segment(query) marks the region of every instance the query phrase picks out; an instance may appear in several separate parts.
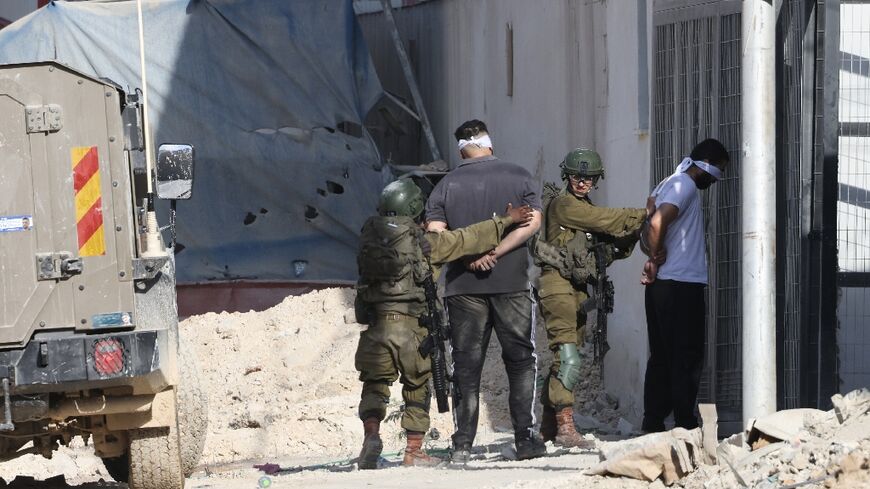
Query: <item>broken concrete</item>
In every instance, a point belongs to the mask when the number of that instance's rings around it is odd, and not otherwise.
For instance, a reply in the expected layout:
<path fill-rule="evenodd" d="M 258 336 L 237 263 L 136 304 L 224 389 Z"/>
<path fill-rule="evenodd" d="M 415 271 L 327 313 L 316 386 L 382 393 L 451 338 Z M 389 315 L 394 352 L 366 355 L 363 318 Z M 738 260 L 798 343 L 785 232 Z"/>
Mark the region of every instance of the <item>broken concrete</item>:
<path fill-rule="evenodd" d="M 666 485 L 670 485 L 693 471 L 701 462 L 702 437 L 700 428 L 689 430 L 676 428 L 668 432 L 648 434 L 637 438 L 610 444 L 603 447 L 601 452 L 602 462 L 587 473 L 598 475 L 618 475 L 651 482 L 661 478 Z"/>
<path fill-rule="evenodd" d="M 849 418 L 860 416 L 870 411 L 870 390 L 863 388 L 850 392 L 844 396 L 839 394 L 834 395 L 831 399 L 834 407 L 834 411 L 838 419 L 841 424 L 845 423 Z"/>
<path fill-rule="evenodd" d="M 705 462 L 709 464 L 715 464 L 717 460 L 718 417 L 715 404 L 699 404 L 699 410 L 702 421 L 702 432 L 703 448 L 708 458 Z"/>
<path fill-rule="evenodd" d="M 717 449 L 720 465 L 708 467 L 709 472 L 700 477 L 696 470 L 679 483 L 688 489 L 722 489 L 736 487 L 773 488 L 820 487 L 870 487 L 870 391 L 862 389 L 843 396 L 837 395 L 832 398 L 834 409 L 827 412 L 810 409 L 800 409 L 783 411 L 755 420 L 748 432 L 736 435 L 720 443 Z"/>
<path fill-rule="evenodd" d="M 827 412 L 814 409 L 798 409 L 781 411 L 752 421 L 748 430 L 716 444 L 715 433 L 716 416 L 714 406 L 699 406 L 705 427 L 689 431 L 678 429 L 605 445 L 602 449 L 602 462 L 588 473 L 618 475 L 652 482 L 658 480 L 669 486 L 679 481 L 680 486 L 690 489 L 722 489 L 738 487 L 767 488 L 826 487 L 870 487 L 870 391 L 863 389 L 842 396 L 833 396 L 834 409 Z"/>
<path fill-rule="evenodd" d="M 771 438 L 779 440 L 790 440 L 798 436 L 799 432 L 807 426 L 813 425 L 819 420 L 825 417 L 826 413 L 823 411 L 815 409 L 793 409 L 776 412 L 760 418 L 753 422 L 749 431 L 749 443 L 752 444 L 757 438 L 763 434 Z"/>

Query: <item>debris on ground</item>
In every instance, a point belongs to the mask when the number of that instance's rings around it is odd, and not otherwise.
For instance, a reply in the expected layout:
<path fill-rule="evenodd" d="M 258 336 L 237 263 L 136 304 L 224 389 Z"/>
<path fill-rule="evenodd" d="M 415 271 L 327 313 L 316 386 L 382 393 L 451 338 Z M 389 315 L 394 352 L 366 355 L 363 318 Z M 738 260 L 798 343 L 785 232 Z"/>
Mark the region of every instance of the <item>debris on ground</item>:
<path fill-rule="evenodd" d="M 651 482 L 661 478 L 666 485 L 670 485 L 692 472 L 700 463 L 699 455 L 702 447 L 701 429 L 688 430 L 680 428 L 676 428 L 670 431 L 650 434 L 636 438 L 606 445 L 601 454 L 603 461 L 587 473 L 597 475 L 611 475 L 622 476 Z"/>
<path fill-rule="evenodd" d="M 814 409 L 796 409 L 780 411 L 755 420 L 746 432 L 736 435 L 720 445 L 720 454 L 726 451 L 730 454 L 719 466 L 711 468 L 701 481 L 691 477 L 681 486 L 685 487 L 711 489 L 738 487 L 778 488 L 783 487 L 841 487 L 840 483 L 867 472 L 867 462 L 870 452 L 870 390 L 860 389 L 843 396 L 837 395 L 832 398 L 834 409 L 826 412 Z"/>
<path fill-rule="evenodd" d="M 643 436 L 614 443 L 604 444 L 600 454 L 602 462 L 587 473 L 596 475 L 614 475 L 652 482 L 660 479 L 668 486 L 685 477 L 703 464 L 713 464 L 716 459 L 716 433 L 717 417 L 715 405 L 702 405 L 702 418 L 706 429 L 698 428 L 690 430 L 678 428 L 665 432 L 648 434 Z"/>
<path fill-rule="evenodd" d="M 836 395 L 832 398 L 833 409 L 827 412 L 814 409 L 796 409 L 780 411 L 754 420 L 746 431 L 725 439 L 713 449 L 709 433 L 716 433 L 710 426 L 710 406 L 702 406 L 701 411 L 705 416 L 705 426 L 694 430 L 676 429 L 615 443 L 604 444 L 601 463 L 589 472 L 595 474 L 611 474 L 649 481 L 661 480 L 667 486 L 675 484 L 688 489 L 728 489 L 736 487 L 767 488 L 827 487 L 868 487 L 870 480 L 870 391 L 861 388 L 844 396 Z"/>

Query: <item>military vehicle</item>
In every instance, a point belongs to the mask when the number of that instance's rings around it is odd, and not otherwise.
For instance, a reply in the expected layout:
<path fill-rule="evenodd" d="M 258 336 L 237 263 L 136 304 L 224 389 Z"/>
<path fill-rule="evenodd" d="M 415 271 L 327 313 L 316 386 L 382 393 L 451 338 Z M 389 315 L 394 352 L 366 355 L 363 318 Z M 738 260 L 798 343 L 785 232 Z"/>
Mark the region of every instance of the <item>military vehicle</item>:
<path fill-rule="evenodd" d="M 171 227 L 174 223 L 175 199 L 190 198 L 193 178 L 193 147 L 175 144 L 161 146 L 153 166 L 145 163 L 141 93 L 126 93 L 112 81 L 95 79 L 53 62 L 0 66 L 0 328 L 0 459 L 7 460 L 32 452 L 51 458 L 53 451 L 80 435 L 93 448 L 116 480 L 128 482 L 131 489 L 181 489 L 202 453 L 206 428 L 206 400 L 199 385 L 193 350 L 179 342 L 173 250 L 165 247 L 159 232 L 146 233 L 157 228 L 153 201 L 158 198 L 172 199 Z"/>

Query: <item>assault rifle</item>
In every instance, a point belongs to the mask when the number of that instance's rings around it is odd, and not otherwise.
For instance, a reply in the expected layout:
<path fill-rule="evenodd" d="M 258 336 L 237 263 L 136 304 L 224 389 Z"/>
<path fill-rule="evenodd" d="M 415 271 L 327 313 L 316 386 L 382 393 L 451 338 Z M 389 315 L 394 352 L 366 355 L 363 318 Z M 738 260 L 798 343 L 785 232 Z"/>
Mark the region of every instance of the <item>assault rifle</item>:
<path fill-rule="evenodd" d="M 421 324 L 428 329 L 429 333 L 420 346 L 419 350 L 422 356 L 431 358 L 433 384 L 439 414 L 449 411 L 448 399 L 450 394 L 450 381 L 447 374 L 445 352 L 445 342 L 447 338 L 448 323 L 438 307 L 437 289 L 431 272 L 423 282 L 423 286 L 427 305 L 427 312 L 421 320 Z"/>
<path fill-rule="evenodd" d="M 596 239 L 595 244 L 590 247 L 595 256 L 596 274 L 588 279 L 588 283 L 593 286 L 594 296 L 583 303 L 583 310 L 585 314 L 595 309 L 597 313 L 596 325 L 593 334 L 594 362 L 600 365 L 605 355 L 610 348 L 607 339 L 607 315 L 613 312 L 614 302 L 614 287 L 607 274 L 607 244 Z"/>

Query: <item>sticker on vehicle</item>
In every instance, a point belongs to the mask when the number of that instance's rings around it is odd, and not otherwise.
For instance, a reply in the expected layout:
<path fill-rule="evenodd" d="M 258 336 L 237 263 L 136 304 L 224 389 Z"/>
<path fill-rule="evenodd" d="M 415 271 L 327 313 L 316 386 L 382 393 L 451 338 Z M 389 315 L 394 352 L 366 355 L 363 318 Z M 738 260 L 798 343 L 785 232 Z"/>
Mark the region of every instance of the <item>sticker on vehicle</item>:
<path fill-rule="evenodd" d="M 0 232 L 13 232 L 28 231 L 32 229 L 34 224 L 32 215 L 22 215 L 20 216 L 0 216 Z"/>

